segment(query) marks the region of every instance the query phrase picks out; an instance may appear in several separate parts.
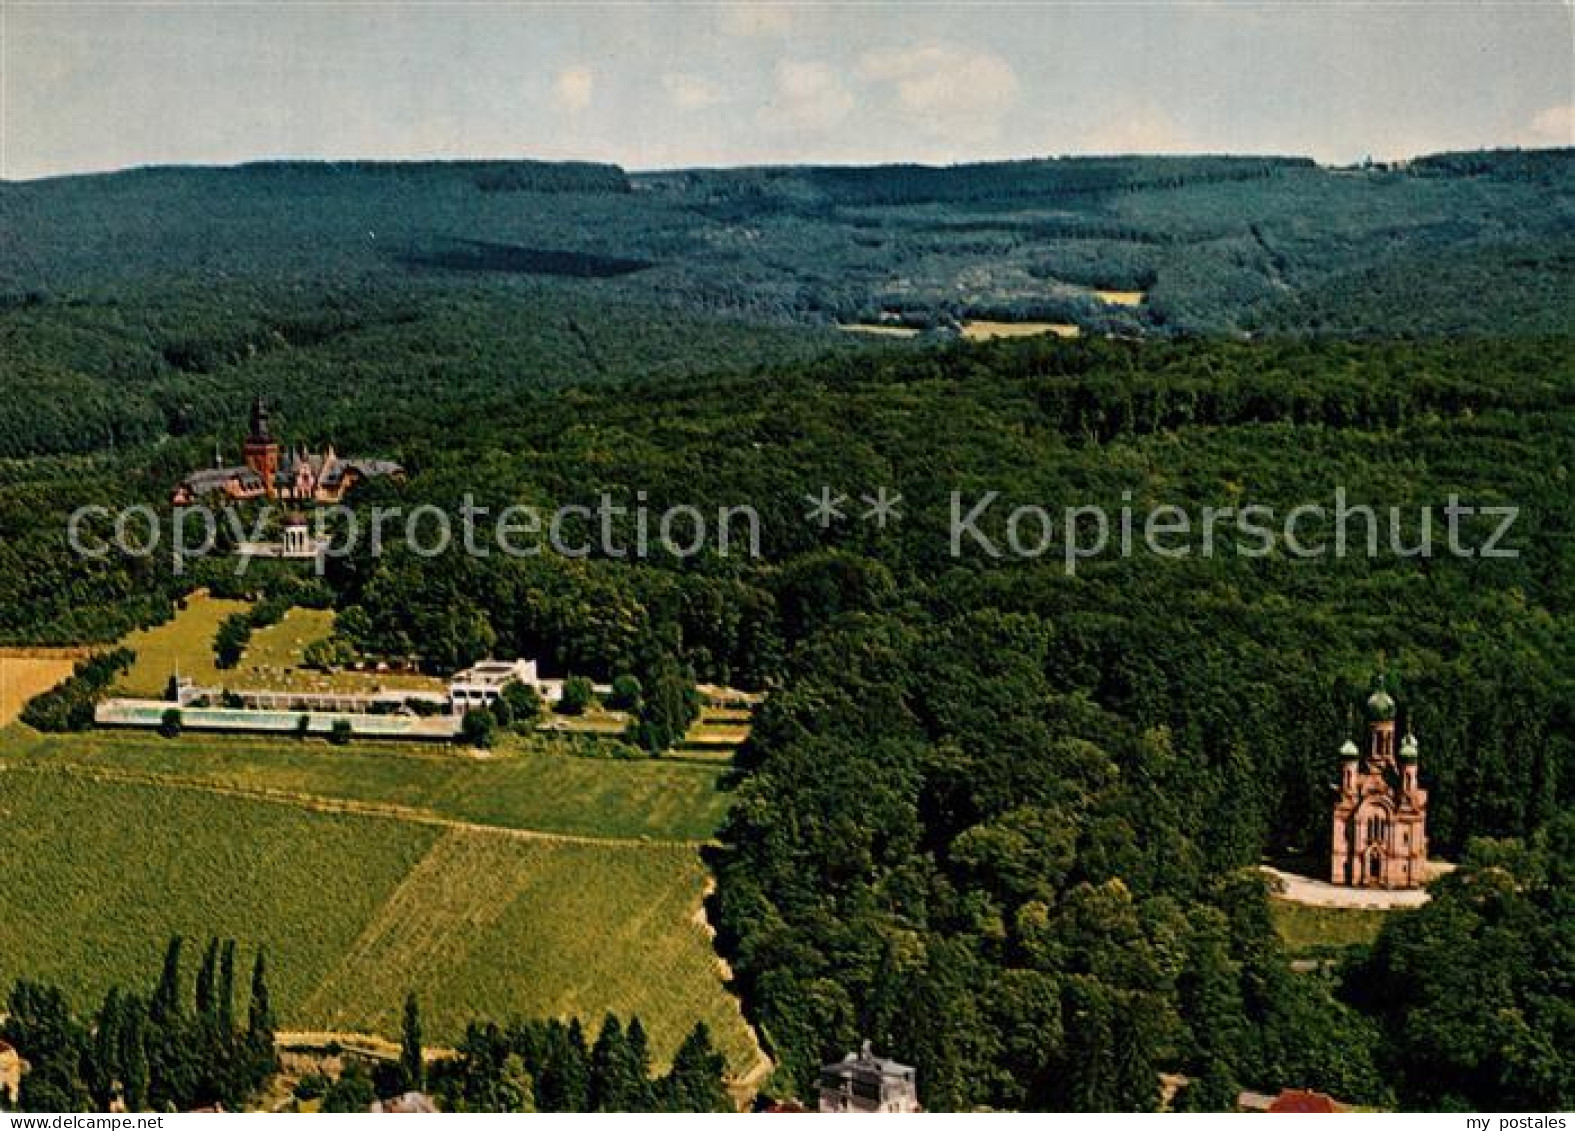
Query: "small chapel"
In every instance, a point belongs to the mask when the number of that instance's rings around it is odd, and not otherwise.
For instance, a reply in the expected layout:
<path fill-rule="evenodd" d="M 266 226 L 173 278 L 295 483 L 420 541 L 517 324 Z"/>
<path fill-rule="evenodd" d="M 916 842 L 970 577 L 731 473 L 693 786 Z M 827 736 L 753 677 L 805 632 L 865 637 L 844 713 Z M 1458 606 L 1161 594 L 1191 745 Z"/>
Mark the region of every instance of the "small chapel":
<path fill-rule="evenodd" d="M 1331 882 L 1337 885 L 1394 889 L 1419 888 L 1428 880 L 1426 821 L 1428 794 L 1418 783 L 1419 746 L 1410 728 L 1396 749 L 1396 702 L 1380 683 L 1367 702 L 1368 724 L 1364 750 L 1348 739 L 1340 751 L 1340 777 L 1333 815 Z"/>

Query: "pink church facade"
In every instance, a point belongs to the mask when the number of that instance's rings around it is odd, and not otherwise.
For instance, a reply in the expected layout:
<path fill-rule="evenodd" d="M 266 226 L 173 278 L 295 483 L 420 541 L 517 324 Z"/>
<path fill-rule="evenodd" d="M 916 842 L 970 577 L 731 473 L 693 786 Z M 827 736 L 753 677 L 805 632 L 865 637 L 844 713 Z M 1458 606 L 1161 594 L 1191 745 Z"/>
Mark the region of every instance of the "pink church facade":
<path fill-rule="evenodd" d="M 1396 749 L 1395 702 L 1381 686 L 1368 700 L 1368 729 L 1365 752 L 1349 740 L 1342 749 L 1339 792 L 1333 811 L 1331 882 L 1337 885 L 1394 889 L 1417 888 L 1427 881 L 1426 790 L 1418 785 L 1419 750 L 1415 736 L 1409 733 Z"/>

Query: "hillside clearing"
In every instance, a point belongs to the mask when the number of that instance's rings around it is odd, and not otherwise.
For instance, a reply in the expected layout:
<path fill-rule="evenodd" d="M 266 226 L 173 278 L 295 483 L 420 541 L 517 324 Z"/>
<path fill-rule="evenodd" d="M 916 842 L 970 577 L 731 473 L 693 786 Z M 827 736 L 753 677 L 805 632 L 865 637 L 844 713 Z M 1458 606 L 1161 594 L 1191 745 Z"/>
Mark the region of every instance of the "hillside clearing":
<path fill-rule="evenodd" d="M 962 338 L 972 341 L 983 341 L 1036 336 L 1051 334 L 1064 338 L 1075 338 L 1081 335 L 1080 327 L 1071 323 L 1035 322 L 1010 322 L 986 320 L 972 320 L 962 323 Z"/>
<path fill-rule="evenodd" d="M 228 616 L 247 610 L 251 605 L 243 601 L 213 598 L 203 590 L 188 597 L 186 605 L 169 622 L 128 634 L 120 643 L 136 652 L 136 661 L 117 686 L 121 692 L 134 697 L 157 698 L 164 694 L 171 675 L 178 670 L 181 676 L 204 686 L 221 685 L 227 677 L 215 667 L 214 637 L 220 623 Z"/>
<path fill-rule="evenodd" d="M 1354 945 L 1371 945 L 1376 939 L 1387 912 L 1310 906 L 1273 898 L 1270 905 L 1275 926 L 1290 956 L 1294 958 L 1327 957 L 1333 952 Z"/>

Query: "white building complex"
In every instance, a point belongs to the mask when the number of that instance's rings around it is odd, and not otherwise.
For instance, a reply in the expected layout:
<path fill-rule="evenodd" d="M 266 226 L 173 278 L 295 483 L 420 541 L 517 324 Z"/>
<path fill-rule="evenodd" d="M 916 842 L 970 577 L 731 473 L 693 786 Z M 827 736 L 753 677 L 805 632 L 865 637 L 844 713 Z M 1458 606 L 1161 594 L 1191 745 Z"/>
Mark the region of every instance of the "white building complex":
<path fill-rule="evenodd" d="M 557 681 L 542 681 L 539 677 L 535 660 L 517 659 L 513 661 L 485 660 L 454 675 L 449 684 L 449 701 L 451 713 L 459 715 L 478 708 L 488 707 L 499 700 L 505 687 L 516 682 L 534 687 L 546 702 L 554 702 L 561 697 L 561 683 Z"/>

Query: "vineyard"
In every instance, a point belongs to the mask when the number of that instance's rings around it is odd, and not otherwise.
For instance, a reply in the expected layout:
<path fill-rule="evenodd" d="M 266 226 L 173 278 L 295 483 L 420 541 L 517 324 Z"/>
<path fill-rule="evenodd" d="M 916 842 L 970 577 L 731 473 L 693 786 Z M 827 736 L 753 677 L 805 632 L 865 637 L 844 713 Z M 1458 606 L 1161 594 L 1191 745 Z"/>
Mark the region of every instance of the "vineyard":
<path fill-rule="evenodd" d="M 230 936 L 267 947 L 282 1023 L 291 1028 L 397 1031 L 399 1006 L 408 989 L 420 994 L 433 1041 L 454 1041 L 468 1019 L 637 1012 L 647 1022 L 656 1056 L 666 1058 L 696 1019 L 706 1019 L 738 1072 L 749 1069 L 755 1053 L 736 1003 L 726 992 L 699 912 L 706 871 L 693 847 L 571 841 L 527 832 L 453 825 L 199 787 L 135 782 L 81 766 L 45 768 L 24 760 L 0 767 L 0 853 L 9 868 L 0 895 L 0 983 L 24 975 L 58 982 L 86 1005 L 114 984 L 143 978 L 169 934 Z"/>
<path fill-rule="evenodd" d="M 575 755 L 583 740 L 551 737 L 510 738 L 489 758 L 385 744 L 332 748 L 320 743 L 223 736 L 166 740 L 150 733 L 102 732 L 66 737 L 45 736 L 17 728 L 0 733 L 0 768 L 8 764 L 67 769 L 84 776 L 174 784 L 311 804 L 345 803 L 433 822 L 467 823 L 595 839 L 701 842 L 713 836 L 730 800 L 718 785 L 726 767 L 660 760 L 625 761 Z"/>

